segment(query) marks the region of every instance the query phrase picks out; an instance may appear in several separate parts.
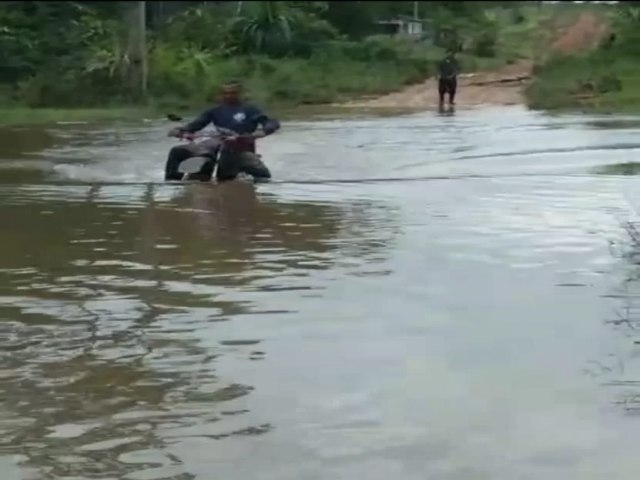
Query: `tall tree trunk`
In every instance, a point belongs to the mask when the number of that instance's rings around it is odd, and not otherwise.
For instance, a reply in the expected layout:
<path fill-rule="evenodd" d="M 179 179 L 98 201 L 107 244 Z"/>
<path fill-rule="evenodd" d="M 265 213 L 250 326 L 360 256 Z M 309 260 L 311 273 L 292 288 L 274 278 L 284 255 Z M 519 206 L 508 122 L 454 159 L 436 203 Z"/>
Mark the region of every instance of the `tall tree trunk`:
<path fill-rule="evenodd" d="M 139 101 L 144 99 L 146 95 L 147 85 L 147 60 L 146 37 L 146 1 L 136 1 L 130 3 L 126 13 L 126 18 L 128 29 L 128 46 L 127 50 L 130 61 L 128 76 L 128 85 L 130 94 L 132 98 Z"/>

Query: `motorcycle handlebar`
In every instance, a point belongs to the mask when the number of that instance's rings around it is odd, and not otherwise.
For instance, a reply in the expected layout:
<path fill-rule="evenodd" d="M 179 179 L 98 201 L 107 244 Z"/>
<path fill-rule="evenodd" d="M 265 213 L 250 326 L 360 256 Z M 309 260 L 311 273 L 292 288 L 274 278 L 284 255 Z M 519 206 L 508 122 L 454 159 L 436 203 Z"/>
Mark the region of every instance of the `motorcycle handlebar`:
<path fill-rule="evenodd" d="M 194 140 L 200 138 L 220 138 L 224 139 L 225 137 L 242 138 L 249 138 L 258 139 L 266 136 L 266 132 L 258 132 L 251 134 L 238 134 L 231 130 L 220 127 L 216 127 L 216 131 L 212 132 L 203 132 L 194 134 L 190 134 L 190 140 Z M 176 114 L 171 113 L 166 116 L 171 121 L 183 121 L 182 117 Z M 184 137 L 177 135 L 172 135 L 182 140 Z"/>
<path fill-rule="evenodd" d="M 188 137 L 178 136 L 176 137 L 181 139 L 186 138 L 190 140 L 193 140 L 201 138 L 209 138 L 228 139 L 251 138 L 255 139 L 262 138 L 267 135 L 263 132 L 258 132 L 251 134 L 238 134 L 230 130 L 219 128 L 213 132 L 202 132 L 194 134 L 189 135 Z"/>

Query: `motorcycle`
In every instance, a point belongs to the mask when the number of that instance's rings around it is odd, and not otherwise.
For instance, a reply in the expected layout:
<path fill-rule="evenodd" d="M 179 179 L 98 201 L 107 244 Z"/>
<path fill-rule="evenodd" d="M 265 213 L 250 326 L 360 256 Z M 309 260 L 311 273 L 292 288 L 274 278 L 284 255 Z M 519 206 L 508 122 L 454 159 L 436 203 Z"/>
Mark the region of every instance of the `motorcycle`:
<path fill-rule="evenodd" d="M 216 176 L 219 180 L 243 179 L 247 180 L 252 178 L 249 172 L 243 170 L 240 157 L 242 150 L 238 149 L 238 140 L 247 139 L 259 139 L 265 136 L 264 132 L 258 131 L 251 134 L 238 134 L 233 131 L 216 126 L 214 131 L 193 134 L 183 138 L 193 142 L 200 140 L 214 140 L 219 143 L 213 152 L 204 147 L 202 153 L 186 159 L 178 165 L 178 172 L 185 174 L 183 180 L 197 180 L 202 181 L 204 176 L 208 177 L 208 174 L 202 174 L 208 165 L 212 172 L 215 168 L 219 169 Z M 178 117 L 168 115 L 169 119 L 175 121 Z M 259 181 L 255 177 L 253 181 Z"/>

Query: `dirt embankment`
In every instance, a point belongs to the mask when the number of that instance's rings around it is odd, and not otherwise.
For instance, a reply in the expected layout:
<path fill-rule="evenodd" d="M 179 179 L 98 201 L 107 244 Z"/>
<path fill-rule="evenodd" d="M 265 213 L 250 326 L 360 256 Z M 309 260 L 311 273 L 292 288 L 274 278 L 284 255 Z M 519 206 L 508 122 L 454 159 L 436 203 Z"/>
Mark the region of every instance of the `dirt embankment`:
<path fill-rule="evenodd" d="M 532 75 L 533 60 L 522 60 L 493 72 L 481 72 L 461 74 L 458 80 L 458 92 L 456 100 L 457 107 L 474 107 L 484 105 L 510 105 L 524 103 L 523 88 Z M 424 109 L 438 107 L 438 95 L 437 80 L 432 78 L 421 84 L 411 86 L 401 91 L 392 93 L 378 98 L 349 102 L 340 106 L 352 107 L 408 109 Z M 605 34 L 606 26 L 600 17 L 590 12 L 585 12 L 572 24 L 554 35 L 555 39 L 550 48 L 555 51 L 569 53 L 595 46 Z"/>

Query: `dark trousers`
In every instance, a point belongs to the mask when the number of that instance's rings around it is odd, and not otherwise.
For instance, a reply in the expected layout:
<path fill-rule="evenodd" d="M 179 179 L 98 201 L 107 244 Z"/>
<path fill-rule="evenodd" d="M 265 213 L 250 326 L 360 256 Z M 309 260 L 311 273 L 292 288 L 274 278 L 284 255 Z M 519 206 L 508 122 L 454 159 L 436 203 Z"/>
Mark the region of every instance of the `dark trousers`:
<path fill-rule="evenodd" d="M 457 89 L 457 77 L 451 78 L 440 78 L 438 83 L 439 99 L 440 104 L 444 104 L 445 95 L 448 94 L 449 96 L 449 103 L 452 104 L 454 103 Z"/>
<path fill-rule="evenodd" d="M 257 180 L 266 180 L 271 178 L 271 173 L 264 163 L 261 161 L 260 156 L 252 152 L 242 152 L 236 153 L 234 152 L 224 153 L 218 159 L 218 168 L 216 174 L 217 181 L 234 180 L 239 173 L 245 173 L 251 175 Z"/>
<path fill-rule="evenodd" d="M 180 163 L 189 158 L 196 156 L 208 157 L 210 161 L 206 162 L 199 172 L 187 175 L 189 180 L 211 181 L 216 164 L 216 159 L 219 146 L 213 143 L 205 145 L 192 144 L 175 146 L 170 150 L 165 167 L 165 180 L 183 180 L 184 174 L 178 171 Z M 272 174 L 257 154 L 250 152 L 228 152 L 220 155 L 216 176 L 218 181 L 233 180 L 242 172 L 252 175 L 255 179 L 270 179 Z"/>
<path fill-rule="evenodd" d="M 172 148 L 169 153 L 165 166 L 165 180 L 183 180 L 185 174 L 178 171 L 179 166 L 184 160 L 198 155 L 190 145 L 180 145 Z M 208 157 L 210 160 L 203 165 L 199 172 L 188 175 L 189 179 L 200 179 L 203 181 L 207 181 L 211 180 L 215 166 L 215 157 L 216 151 L 201 155 Z"/>

